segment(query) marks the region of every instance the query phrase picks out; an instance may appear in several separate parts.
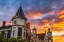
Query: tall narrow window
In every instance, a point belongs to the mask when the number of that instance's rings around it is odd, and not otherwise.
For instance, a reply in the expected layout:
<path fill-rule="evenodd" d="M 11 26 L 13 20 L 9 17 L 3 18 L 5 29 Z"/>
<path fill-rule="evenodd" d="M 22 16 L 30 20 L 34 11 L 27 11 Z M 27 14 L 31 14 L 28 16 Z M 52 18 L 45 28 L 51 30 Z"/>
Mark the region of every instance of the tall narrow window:
<path fill-rule="evenodd" d="M 5 36 L 4 34 L 5 38 L 7 38 L 7 36 L 8 32 L 6 30 L 5 32 Z"/>
<path fill-rule="evenodd" d="M 15 36 L 15 34 L 16 30 L 13 31 L 13 36 Z"/>
<path fill-rule="evenodd" d="M 22 37 L 22 28 L 20 26 L 18 29 L 18 36 L 21 37 Z"/>
<path fill-rule="evenodd" d="M 5 33 L 5 38 L 7 38 L 7 33 Z"/>
<path fill-rule="evenodd" d="M 8 30 L 7 38 L 10 38 L 11 36 L 11 30 Z"/>
<path fill-rule="evenodd" d="M 46 40 L 47 42 L 47 39 Z"/>
<path fill-rule="evenodd" d="M 5 33 L 3 30 L 2 33 L 3 37 Z"/>
<path fill-rule="evenodd" d="M 24 33 L 24 38 L 25 36 L 25 31 Z"/>
<path fill-rule="evenodd" d="M 28 39 L 28 33 L 26 33 L 26 39 Z"/>

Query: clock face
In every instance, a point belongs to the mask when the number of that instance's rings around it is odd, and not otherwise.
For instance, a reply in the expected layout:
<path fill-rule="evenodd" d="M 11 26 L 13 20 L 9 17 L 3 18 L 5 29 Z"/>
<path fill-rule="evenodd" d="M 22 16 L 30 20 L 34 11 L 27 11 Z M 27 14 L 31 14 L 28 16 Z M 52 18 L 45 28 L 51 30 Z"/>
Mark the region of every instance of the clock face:
<path fill-rule="evenodd" d="M 14 21 L 14 25 L 15 24 L 18 22 Z"/>

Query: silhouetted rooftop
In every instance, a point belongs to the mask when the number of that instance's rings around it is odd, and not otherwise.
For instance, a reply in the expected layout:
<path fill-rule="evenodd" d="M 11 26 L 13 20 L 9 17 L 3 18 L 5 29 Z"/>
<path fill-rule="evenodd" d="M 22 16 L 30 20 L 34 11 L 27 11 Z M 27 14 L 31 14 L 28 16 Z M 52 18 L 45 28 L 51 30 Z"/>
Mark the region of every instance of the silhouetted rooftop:
<path fill-rule="evenodd" d="M 42 34 L 37 34 L 39 39 L 44 40 L 45 34 L 46 33 L 40 33 Z"/>

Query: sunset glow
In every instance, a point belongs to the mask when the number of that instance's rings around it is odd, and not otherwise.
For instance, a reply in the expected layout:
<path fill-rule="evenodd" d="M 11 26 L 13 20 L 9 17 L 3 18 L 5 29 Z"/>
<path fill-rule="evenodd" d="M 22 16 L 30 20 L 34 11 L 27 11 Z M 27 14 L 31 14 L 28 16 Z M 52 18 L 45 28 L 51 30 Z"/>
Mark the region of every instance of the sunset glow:
<path fill-rule="evenodd" d="M 13 23 L 10 23 L 10 22 L 12 18 L 16 13 L 20 5 L 21 2 L 22 4 L 21 5 L 25 15 L 30 23 L 30 26 L 31 32 L 33 28 L 36 27 L 37 29 L 37 33 L 44 33 L 46 30 L 47 32 L 49 27 L 53 33 L 53 42 L 64 42 L 64 0 L 37 0 L 39 1 L 35 0 L 6 0 L 8 1 L 4 0 L 5 1 L 1 0 L 0 1 L 0 26 L 2 26 L 2 21 L 6 21 L 6 25 L 10 25 Z"/>

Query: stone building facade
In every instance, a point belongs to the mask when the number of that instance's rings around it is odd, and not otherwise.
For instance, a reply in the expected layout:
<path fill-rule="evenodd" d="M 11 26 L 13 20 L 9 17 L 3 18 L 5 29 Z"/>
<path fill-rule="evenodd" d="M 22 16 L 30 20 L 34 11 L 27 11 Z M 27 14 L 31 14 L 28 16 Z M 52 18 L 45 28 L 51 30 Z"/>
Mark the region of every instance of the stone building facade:
<path fill-rule="evenodd" d="M 27 42 L 52 42 L 52 33 L 49 28 L 47 34 L 46 32 L 41 34 L 37 34 L 37 30 L 34 26 L 33 31 L 33 33 L 31 33 L 30 27 L 30 23 L 28 22 L 26 17 L 25 16 L 23 11 L 21 7 L 21 4 L 20 6 L 14 17 L 12 17 L 11 22 L 12 20 L 12 25 L 5 26 L 6 22 L 4 21 L 3 20 L 3 24 L 0 28 L 0 32 L 4 37 L 5 38 L 12 38 L 10 37 L 14 38 L 18 38 L 23 39 Z"/>
<path fill-rule="evenodd" d="M 31 38 L 31 42 L 53 42 L 53 38 L 52 33 L 50 30 L 50 28 L 48 28 L 48 32 L 44 31 L 46 32 L 44 33 L 37 34 L 37 30 L 34 26 L 33 30 L 33 34 L 31 35 L 32 37 Z"/>

